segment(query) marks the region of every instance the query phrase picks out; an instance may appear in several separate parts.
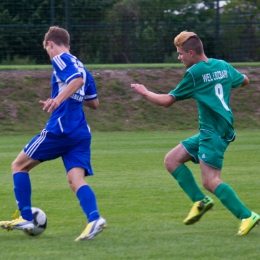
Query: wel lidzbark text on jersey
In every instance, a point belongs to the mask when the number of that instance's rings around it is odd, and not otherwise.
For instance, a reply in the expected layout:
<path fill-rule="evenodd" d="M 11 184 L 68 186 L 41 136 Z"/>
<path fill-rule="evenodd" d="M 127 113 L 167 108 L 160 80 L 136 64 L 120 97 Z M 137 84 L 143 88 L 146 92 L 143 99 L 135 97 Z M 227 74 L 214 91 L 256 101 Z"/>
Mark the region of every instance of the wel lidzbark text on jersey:
<path fill-rule="evenodd" d="M 221 79 L 226 78 L 228 78 L 228 75 L 227 70 L 223 70 L 221 71 L 217 71 L 205 74 L 202 75 L 203 80 L 204 82 L 208 82 Z"/>

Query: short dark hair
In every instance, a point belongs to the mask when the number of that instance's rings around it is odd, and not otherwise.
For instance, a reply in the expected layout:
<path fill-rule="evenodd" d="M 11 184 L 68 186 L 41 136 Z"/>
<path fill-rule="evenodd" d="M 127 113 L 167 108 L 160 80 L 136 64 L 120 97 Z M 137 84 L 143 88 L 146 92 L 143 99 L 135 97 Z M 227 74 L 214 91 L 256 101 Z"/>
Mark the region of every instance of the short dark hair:
<path fill-rule="evenodd" d="M 200 55 L 204 53 L 203 43 L 202 42 L 198 36 L 193 36 L 191 37 L 185 41 L 182 45 L 182 49 L 186 52 L 188 52 L 190 50 L 194 50 L 194 52 L 198 55 Z"/>
<path fill-rule="evenodd" d="M 67 30 L 64 29 L 57 26 L 51 26 L 48 31 L 45 35 L 43 43 L 43 47 L 45 48 L 47 47 L 47 43 L 48 41 L 52 41 L 57 45 L 59 46 L 64 45 L 65 47 L 69 47 L 70 45 L 70 36 Z"/>

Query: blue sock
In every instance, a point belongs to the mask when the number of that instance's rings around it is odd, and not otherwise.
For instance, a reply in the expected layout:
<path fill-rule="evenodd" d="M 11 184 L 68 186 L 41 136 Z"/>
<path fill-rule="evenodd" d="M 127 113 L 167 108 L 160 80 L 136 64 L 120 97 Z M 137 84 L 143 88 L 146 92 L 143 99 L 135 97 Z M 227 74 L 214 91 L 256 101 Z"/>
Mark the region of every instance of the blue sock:
<path fill-rule="evenodd" d="M 18 172 L 14 174 L 13 173 L 14 191 L 15 195 L 17 204 L 23 218 L 24 219 L 29 221 L 33 220 L 33 217 L 31 209 L 31 185 L 30 181 L 29 174 L 25 172 Z"/>
<path fill-rule="evenodd" d="M 81 207 L 88 219 L 88 221 L 89 223 L 93 221 L 98 219 L 100 216 L 97 207 L 96 198 L 94 193 L 91 188 L 87 185 L 82 185 L 78 190 L 76 194 L 79 200 L 80 204 Z"/>

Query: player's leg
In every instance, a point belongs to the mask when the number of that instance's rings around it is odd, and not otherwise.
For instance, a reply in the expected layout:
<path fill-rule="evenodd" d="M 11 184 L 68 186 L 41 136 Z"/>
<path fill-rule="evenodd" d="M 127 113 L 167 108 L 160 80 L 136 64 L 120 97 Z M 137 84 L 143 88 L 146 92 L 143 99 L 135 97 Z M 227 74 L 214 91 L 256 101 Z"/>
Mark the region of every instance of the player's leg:
<path fill-rule="evenodd" d="M 1 221 L 0 224 L 1 227 L 9 230 L 14 229 L 22 230 L 25 229 L 29 230 L 33 228 L 34 226 L 32 222 L 33 218 L 31 207 L 31 184 L 29 175 L 29 171 L 38 164 L 41 162 L 36 161 L 27 156 L 22 150 L 12 164 L 13 179 L 14 187 L 14 192 L 18 208 L 21 213 L 21 217 L 15 219 L 11 221 Z"/>
<path fill-rule="evenodd" d="M 65 167 L 66 167 L 68 180 L 70 187 L 76 195 L 79 201 L 80 205 L 88 220 L 88 224 L 82 233 L 75 241 L 85 240 L 93 238 L 106 227 L 106 223 L 105 219 L 100 216 L 98 209 L 95 195 L 91 187 L 87 184 L 85 180 L 85 176 L 89 175 L 93 175 L 93 173 L 90 161 L 90 139 L 85 140 L 80 140 L 79 142 L 75 141 L 70 150 L 66 155 L 62 156 Z"/>
<path fill-rule="evenodd" d="M 36 136 L 25 146 L 23 150 L 17 157 L 12 164 L 12 169 L 14 185 L 14 191 L 17 204 L 21 214 L 21 217 L 16 219 L 12 221 L 4 221 L 0 222 L 0 226 L 7 229 L 28 229 L 32 226 L 31 221 L 33 217 L 31 209 L 31 184 L 29 175 L 29 171 L 34 167 L 40 163 L 46 160 L 51 160 L 56 158 L 60 156 L 62 149 L 61 145 L 65 143 L 62 139 L 60 143 L 56 136 L 49 133 L 44 129 L 41 134 Z"/>
<path fill-rule="evenodd" d="M 243 204 L 238 198 L 235 193 L 232 189 L 228 184 L 222 182 L 220 175 L 221 175 L 221 170 L 223 163 L 224 154 L 229 143 L 213 133 L 209 132 L 202 132 L 200 136 L 201 139 L 200 144 L 199 156 L 200 160 L 200 165 L 202 174 L 202 178 L 203 186 L 212 193 L 214 193 L 221 201 L 236 217 L 241 219 L 250 217 L 251 213 Z"/>
<path fill-rule="evenodd" d="M 15 196 L 19 210 L 23 219 L 30 221 L 33 219 L 31 208 L 31 186 L 29 174 L 30 170 L 45 160 L 53 159 L 58 157 L 58 155 L 52 155 L 55 150 L 54 147 L 58 144 L 56 139 L 53 140 L 50 134 L 44 129 L 41 133 L 33 138 L 24 148 L 13 162 L 12 165 L 12 169 L 14 185 L 14 190 Z"/>
<path fill-rule="evenodd" d="M 205 196 L 201 190 L 198 186 L 191 171 L 190 170 L 184 163 L 191 160 L 192 156 L 184 149 L 183 145 L 179 144 L 166 155 L 164 163 L 166 168 L 176 180 L 180 186 L 189 197 L 194 202 L 198 201 L 204 198 Z"/>
<path fill-rule="evenodd" d="M 221 139 L 213 133 L 207 132 L 201 133 L 201 144 L 199 154 L 202 177 L 203 186 L 208 190 L 216 195 L 225 207 L 230 210 L 233 215 L 239 219 L 243 220 L 238 234 L 241 235 L 247 234 L 253 227 L 259 223 L 260 217 L 255 213 L 250 211 L 242 202 L 238 197 L 233 189 L 227 184 L 222 182 L 221 177 L 221 170 L 223 161 L 224 153 L 229 143 Z"/>
<path fill-rule="evenodd" d="M 73 190 L 77 197 L 79 201 L 80 205 L 88 220 L 88 223 L 86 227 L 79 237 L 75 241 L 85 240 L 88 239 L 92 239 L 106 227 L 106 223 L 105 219 L 100 216 L 98 209 L 95 195 L 93 191 L 88 184 L 84 181 L 85 173 L 85 169 L 77 167 L 73 167 L 68 173 L 68 181 L 72 190 Z"/>
<path fill-rule="evenodd" d="M 204 187 L 216 195 L 225 207 L 236 217 L 242 221 L 237 235 L 244 235 L 248 233 L 255 226 L 259 224 L 260 218 L 258 214 L 249 210 L 238 197 L 233 189 L 227 184 L 222 182 L 220 178 L 220 170 L 212 167 L 202 162 L 200 164 L 201 166 L 203 183 Z"/>
<path fill-rule="evenodd" d="M 81 207 L 87 217 L 89 223 L 95 220 L 97 220 L 100 216 L 98 210 L 95 194 L 94 193 L 90 186 L 86 183 L 84 178 L 85 176 L 85 169 L 78 167 L 74 167 L 69 171 L 67 175 L 69 184 L 70 184 L 70 188 L 73 190 L 77 197 L 79 201 Z"/>
<path fill-rule="evenodd" d="M 166 168 L 172 175 L 177 181 L 180 186 L 183 190 L 190 198 L 194 204 L 187 217 L 183 222 L 187 225 L 193 224 L 199 220 L 205 212 L 206 213 L 213 205 L 213 200 L 204 194 L 197 184 L 192 173 L 188 167 L 184 163 L 191 160 L 196 163 L 198 160 L 197 156 L 198 150 L 198 135 L 197 135 L 184 141 L 173 149 L 166 155 L 165 160 L 165 164 Z"/>
<path fill-rule="evenodd" d="M 164 161 L 165 166 L 168 171 L 176 180 L 185 193 L 189 196 L 192 201 L 195 202 L 203 199 L 205 196 L 197 184 L 191 171 L 190 170 L 184 163 L 191 160 L 192 156 L 185 150 L 182 144 L 180 144 L 177 146 L 168 153 L 167 154 Z"/>
<path fill-rule="evenodd" d="M 251 216 L 251 212 L 241 201 L 238 197 L 235 192 L 228 184 L 223 182 L 220 178 L 221 173 L 220 169 L 215 168 L 201 161 L 200 163 L 202 174 L 202 180 L 204 187 L 218 197 L 224 206 L 232 212 L 234 216 L 240 219 L 242 219 L 247 218 Z"/>

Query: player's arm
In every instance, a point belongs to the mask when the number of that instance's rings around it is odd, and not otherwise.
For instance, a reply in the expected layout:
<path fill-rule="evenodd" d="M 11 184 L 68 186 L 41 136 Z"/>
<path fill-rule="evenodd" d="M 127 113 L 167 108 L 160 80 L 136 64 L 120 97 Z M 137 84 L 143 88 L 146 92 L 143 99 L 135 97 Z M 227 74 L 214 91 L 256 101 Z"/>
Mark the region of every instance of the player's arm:
<path fill-rule="evenodd" d="M 84 105 L 91 108 L 95 110 L 97 109 L 99 105 L 99 101 L 97 97 L 96 99 L 90 100 L 84 100 Z"/>
<path fill-rule="evenodd" d="M 236 70 L 233 66 L 228 63 L 227 62 L 228 66 L 228 69 L 231 75 L 232 83 L 232 88 L 243 87 L 249 84 L 249 80 L 247 76 Z M 242 80 L 242 84 L 241 82 Z"/>
<path fill-rule="evenodd" d="M 95 110 L 97 109 L 99 105 L 99 101 L 97 93 L 97 91 L 94 79 L 92 75 L 86 70 L 87 76 L 88 87 L 87 87 L 84 98 L 84 105 L 90 108 Z"/>
<path fill-rule="evenodd" d="M 135 89 L 140 94 L 145 97 L 152 102 L 156 104 L 161 106 L 168 107 L 170 106 L 177 101 L 172 95 L 166 94 L 157 94 L 148 90 L 144 85 L 138 84 L 131 84 L 131 87 Z"/>
<path fill-rule="evenodd" d="M 241 87 L 245 86 L 249 84 L 249 80 L 247 76 L 244 74 L 243 73 L 244 79 L 244 80 L 241 85 Z"/>
<path fill-rule="evenodd" d="M 67 99 L 73 94 L 81 88 L 84 84 L 83 78 L 81 77 L 77 77 L 70 81 L 66 88 L 62 91 L 60 92 L 58 96 L 53 99 L 48 99 L 45 101 L 40 100 L 39 103 L 42 104 L 43 104 L 43 110 L 47 110 L 48 113 L 52 113 L 55 109 L 59 107 L 61 103 L 62 103 Z"/>

